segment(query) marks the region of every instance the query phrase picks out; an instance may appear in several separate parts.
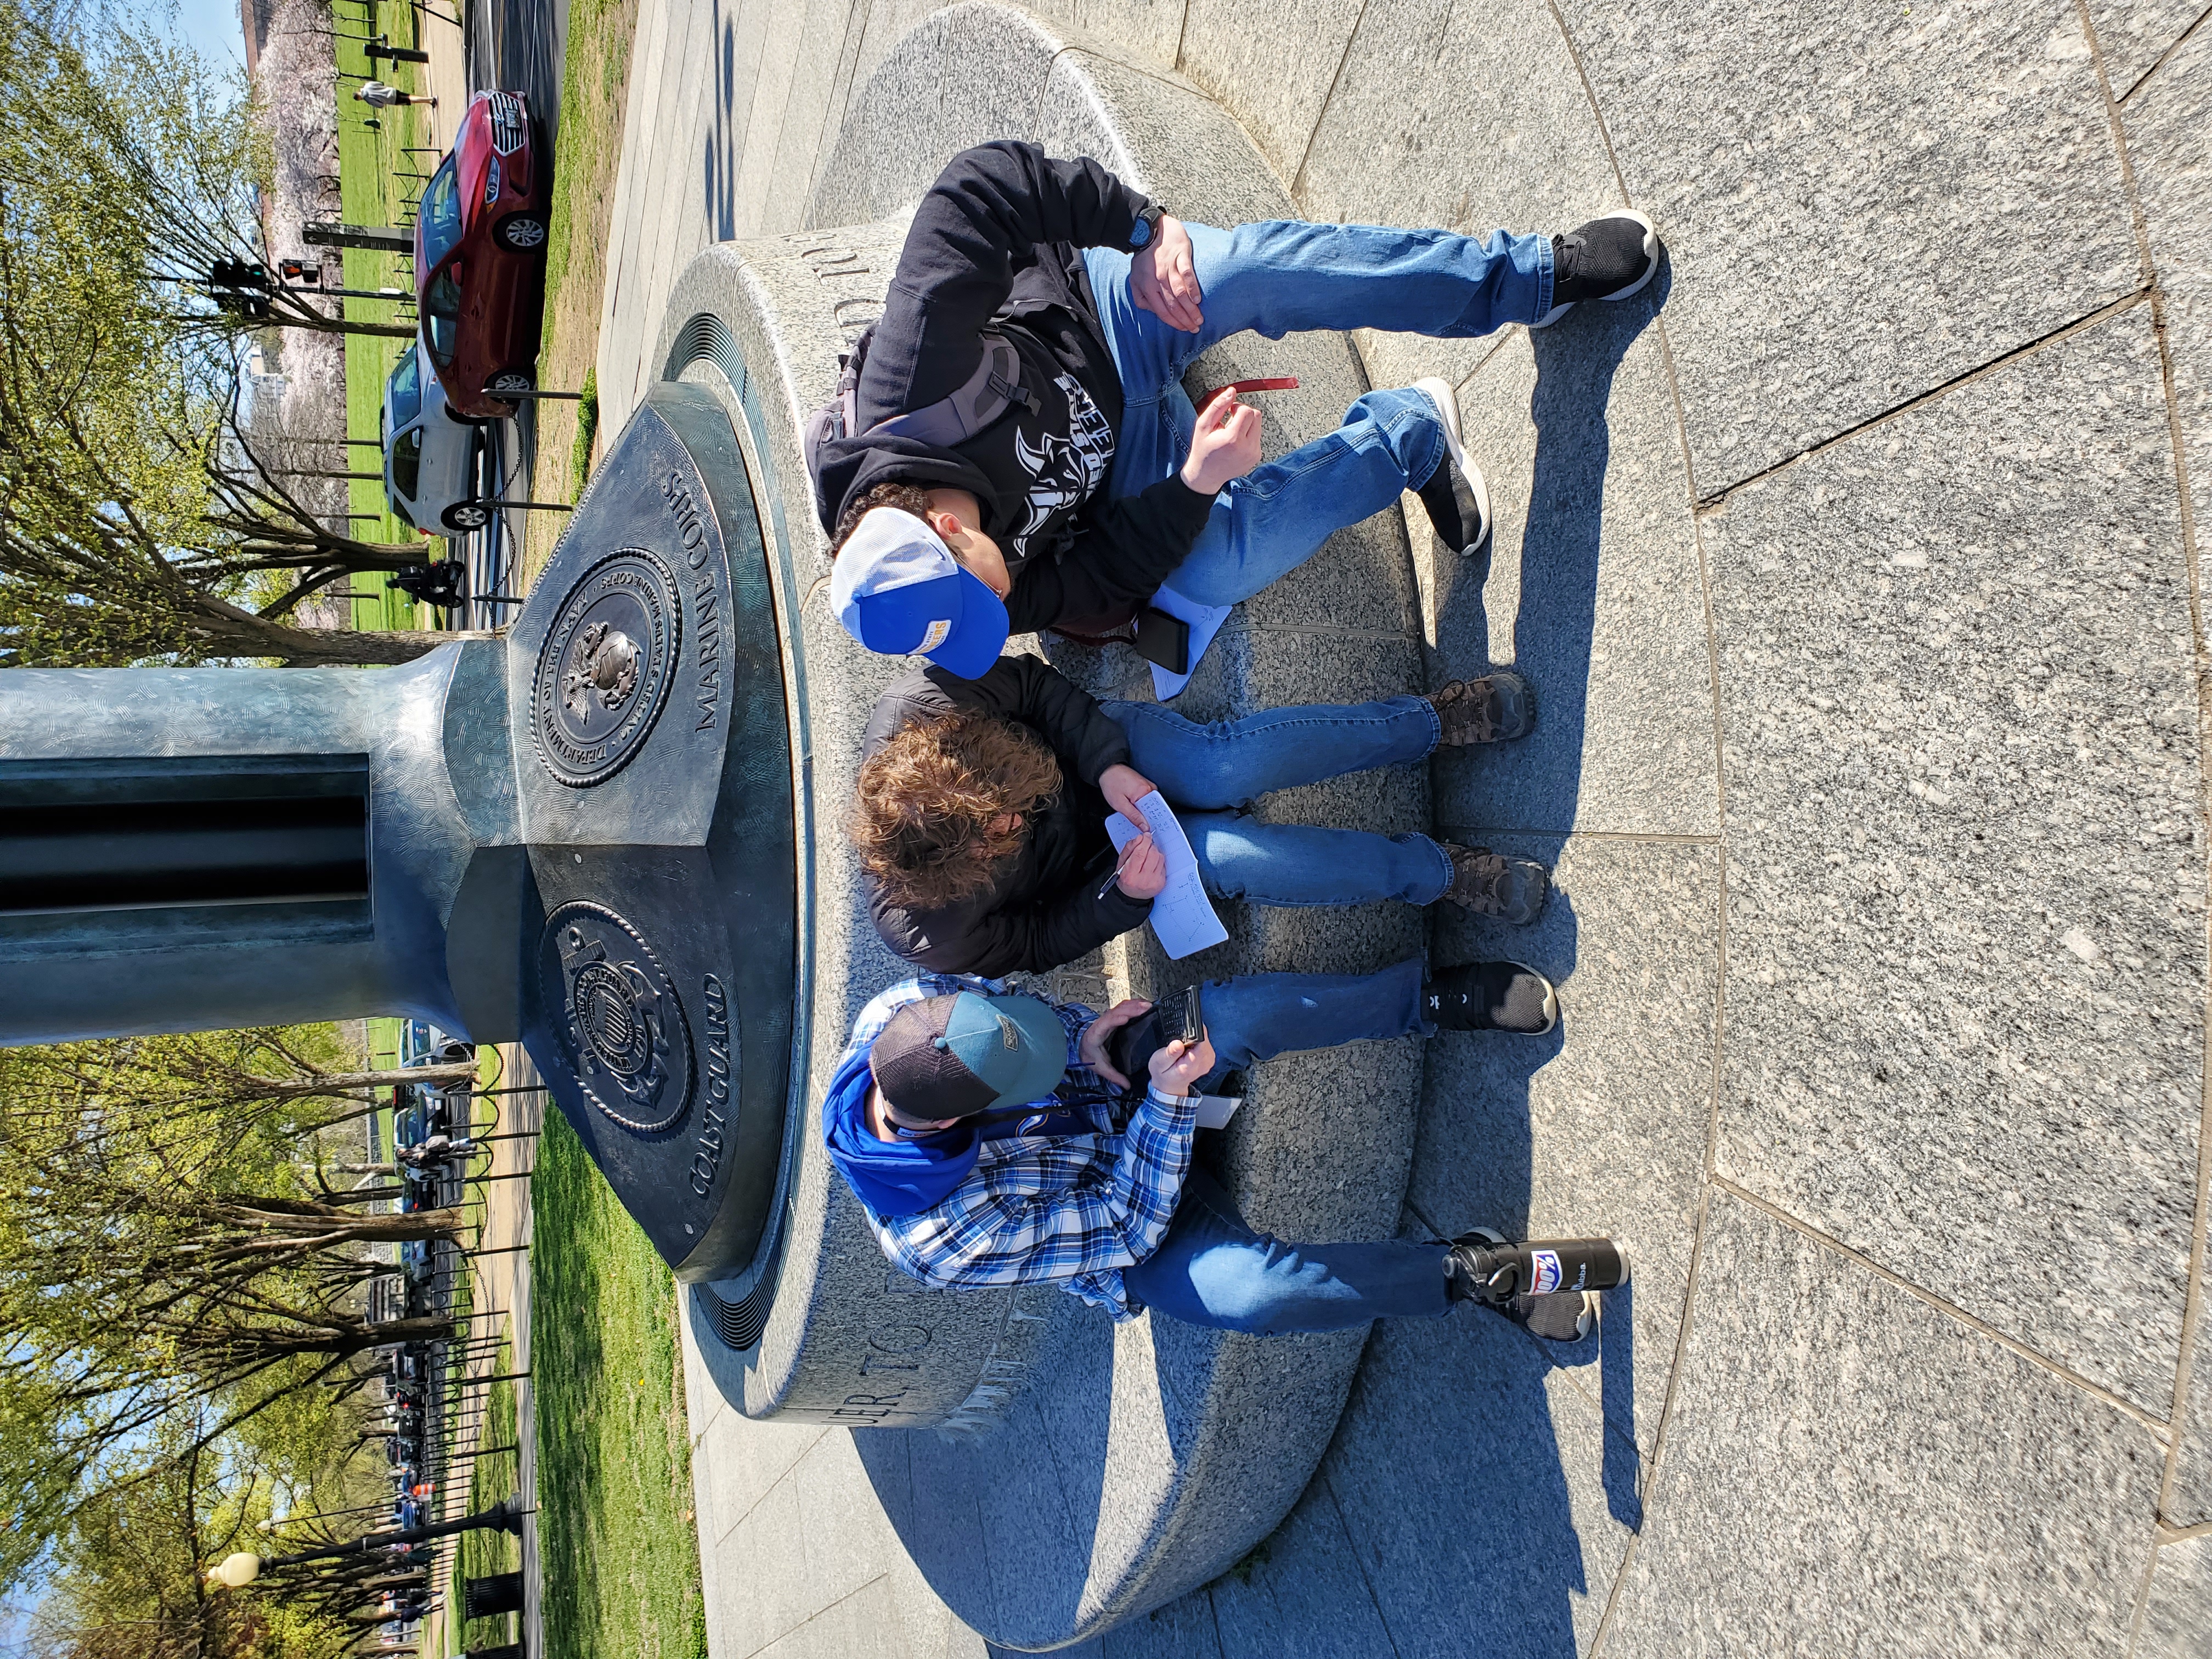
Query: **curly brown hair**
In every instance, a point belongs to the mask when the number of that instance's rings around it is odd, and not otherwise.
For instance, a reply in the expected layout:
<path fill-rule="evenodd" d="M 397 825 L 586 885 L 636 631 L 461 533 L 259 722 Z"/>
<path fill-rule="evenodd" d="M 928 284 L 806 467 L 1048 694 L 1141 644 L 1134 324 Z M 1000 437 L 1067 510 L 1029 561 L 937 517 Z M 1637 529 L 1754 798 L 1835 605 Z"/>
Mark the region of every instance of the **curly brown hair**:
<path fill-rule="evenodd" d="M 929 487 L 902 480 L 894 480 L 875 484 L 854 499 L 838 521 L 830 545 L 830 557 L 834 561 L 863 516 L 878 506 L 894 507 L 926 520 L 928 510 Z"/>
<path fill-rule="evenodd" d="M 890 903 L 908 909 L 940 909 L 988 890 L 1000 866 L 1019 852 L 1034 815 L 1057 798 L 1062 780 L 1053 750 L 1025 726 L 974 711 L 957 711 L 906 725 L 860 767 L 852 836 L 864 866 Z M 995 827 L 1011 815 L 1022 820 L 1008 828 Z"/>

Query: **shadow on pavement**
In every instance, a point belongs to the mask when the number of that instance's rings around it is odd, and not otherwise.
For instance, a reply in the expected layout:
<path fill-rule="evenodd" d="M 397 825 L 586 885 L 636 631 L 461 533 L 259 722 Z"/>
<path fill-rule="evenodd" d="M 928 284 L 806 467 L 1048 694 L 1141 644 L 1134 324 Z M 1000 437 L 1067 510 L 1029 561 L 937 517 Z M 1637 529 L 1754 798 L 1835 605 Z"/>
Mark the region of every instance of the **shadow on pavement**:
<path fill-rule="evenodd" d="M 1587 1644 L 1619 1559 L 1621 1534 L 1583 1534 L 1599 1510 L 1631 1532 L 1642 1523 L 1634 1389 L 1632 1290 L 1609 1297 L 1599 1340 L 1571 1348 L 1546 1344 L 1478 1310 L 1443 1321 L 1378 1322 L 1321 1478 L 1398 1659 L 1481 1654 L 1488 1659 L 1570 1659 Z M 1536 376 L 1528 410 L 1536 434 L 1516 600 L 1510 583 L 1492 584 L 1512 605 L 1511 657 L 1538 691 L 1539 728 L 1521 744 L 1437 761 L 1439 833 L 1556 866 L 1579 806 L 1610 436 L 1607 412 L 1613 380 L 1628 348 L 1665 298 L 1663 267 L 1650 300 L 1589 307 L 1530 338 Z M 1536 1162 L 1534 1079 L 1574 1040 L 1576 970 L 1583 945 L 1570 877 L 1531 927 L 1509 928 L 1441 912 L 1434 917 L 1431 959 L 1440 965 L 1495 957 L 1528 962 L 1560 985 L 1564 1015 L 1557 1030 L 1534 1041 L 1492 1033 L 1443 1034 L 1427 1045 L 1422 1123 L 1411 1188 L 1409 1227 L 1454 1234 L 1480 1224 L 1528 1236 Z M 1490 662 L 1495 630 L 1486 604 L 1487 570 L 1454 571 L 1437 630 L 1451 673 L 1476 674 Z M 1547 1139 L 1540 1231 L 1573 1232 L 1571 1151 Z M 1312 1570 L 1294 1553 L 1267 1570 L 1279 1607 L 1294 1594 L 1290 1580 Z M 1300 1652 L 1350 1656 L 1359 1644 L 1320 1624 Z"/>

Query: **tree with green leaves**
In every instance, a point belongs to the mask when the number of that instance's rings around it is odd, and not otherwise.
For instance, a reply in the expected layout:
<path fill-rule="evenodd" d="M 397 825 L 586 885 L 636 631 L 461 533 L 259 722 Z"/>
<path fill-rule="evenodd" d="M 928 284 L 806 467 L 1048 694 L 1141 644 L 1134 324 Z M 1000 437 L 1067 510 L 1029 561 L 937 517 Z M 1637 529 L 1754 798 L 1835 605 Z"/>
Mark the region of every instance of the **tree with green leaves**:
<path fill-rule="evenodd" d="M 304 598 L 347 577 L 427 563 L 428 543 L 368 541 L 352 535 L 351 515 L 328 515 L 299 486 L 307 466 L 242 402 L 238 314 L 211 305 L 191 276 L 205 251 L 260 234 L 252 204 L 260 139 L 217 76 L 183 48 L 119 27 L 97 57 L 18 6 L 0 5 L 0 665 L 79 666 L 248 660 L 317 666 L 404 663 L 451 639 L 449 633 L 301 628 L 289 618 Z"/>
<path fill-rule="evenodd" d="M 459 1242 L 467 1218 L 458 1207 L 395 1214 L 390 1186 L 339 1191 L 322 1174 L 324 1133 L 368 1109 L 366 1098 L 396 1076 L 346 1066 L 328 1027 L 139 1037 L 0 1051 L 0 1324 L 11 1336 L 0 1355 L 0 1479 L 14 1526 L 0 1538 L 0 1571 L 18 1574 L 86 1503 L 147 1476 L 141 1450 L 155 1441 L 174 1452 L 238 1439 L 316 1391 L 351 1398 L 366 1385 L 380 1346 L 449 1338 L 456 1328 L 446 1316 L 374 1317 L 369 1283 L 394 1270 L 383 1246 L 411 1240 Z M 467 1063 L 396 1073 L 408 1082 L 464 1082 L 474 1069 Z"/>
<path fill-rule="evenodd" d="M 319 289 L 285 284 L 264 241 L 258 194 L 269 185 L 273 162 L 265 125 L 252 118 L 252 99 L 240 74 L 143 24 L 108 12 L 96 37 L 72 26 L 71 14 L 35 15 L 31 7 L 0 5 L 0 186 L 18 200 L 37 199 L 46 219 L 81 221 L 88 237 L 131 255 L 128 267 L 174 325 L 229 337 L 270 327 L 412 338 L 411 325 L 346 319 L 342 303 Z"/>
<path fill-rule="evenodd" d="M 14 232 L 9 198 L 0 193 L 0 665 L 76 666 L 258 659 L 307 665 L 404 663 L 451 639 L 451 634 L 301 628 L 285 618 L 306 595 L 342 577 L 425 563 L 428 544 L 362 542 L 329 526 L 287 480 L 281 466 L 240 418 L 235 368 L 207 359 L 191 342 L 167 338 L 119 304 L 101 316 L 70 313 L 64 289 L 81 286 Z"/>
<path fill-rule="evenodd" d="M 81 1507 L 53 1542 L 45 1593 L 31 1622 L 30 1652 L 40 1659 L 340 1659 L 358 1640 L 383 1591 L 370 1571 L 271 1587 L 293 1593 L 243 1597 L 209 1584 L 204 1568 L 234 1550 L 259 1547 L 276 1500 L 297 1483 L 300 1473 L 288 1452 L 239 1439 L 201 1443 L 189 1421 L 156 1435 L 143 1459 L 142 1478 L 119 1484 Z M 371 1489 L 364 1475 L 355 1488 Z"/>

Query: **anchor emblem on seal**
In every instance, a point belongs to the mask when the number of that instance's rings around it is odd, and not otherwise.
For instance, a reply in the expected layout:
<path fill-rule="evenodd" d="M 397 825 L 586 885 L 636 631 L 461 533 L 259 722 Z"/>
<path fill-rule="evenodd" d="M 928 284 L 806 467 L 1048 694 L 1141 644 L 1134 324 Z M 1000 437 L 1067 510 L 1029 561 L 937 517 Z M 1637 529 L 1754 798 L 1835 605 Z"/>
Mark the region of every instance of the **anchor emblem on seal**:
<path fill-rule="evenodd" d="M 612 1088 L 643 1116 L 650 1115 L 670 1076 L 670 1018 L 660 991 L 635 963 L 610 961 L 605 945 L 573 925 L 563 931 L 559 951 L 567 988 L 567 1012 L 586 1082 Z"/>

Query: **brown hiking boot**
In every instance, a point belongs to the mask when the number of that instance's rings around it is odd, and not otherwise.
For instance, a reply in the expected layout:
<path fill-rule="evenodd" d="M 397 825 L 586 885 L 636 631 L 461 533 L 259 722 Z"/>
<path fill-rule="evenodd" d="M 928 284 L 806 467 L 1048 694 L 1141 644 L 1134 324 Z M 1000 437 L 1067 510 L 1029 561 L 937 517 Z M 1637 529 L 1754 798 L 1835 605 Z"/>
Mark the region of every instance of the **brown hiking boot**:
<path fill-rule="evenodd" d="M 1443 897 L 1478 915 L 1522 926 L 1533 921 L 1541 911 L 1548 894 L 1549 874 L 1543 866 L 1532 860 L 1501 856 L 1484 848 L 1443 843 L 1453 869 L 1453 881 Z"/>
<path fill-rule="evenodd" d="M 1441 722 L 1440 748 L 1508 741 L 1525 737 L 1533 728 L 1534 719 L 1534 695 L 1525 678 L 1510 669 L 1495 669 L 1475 680 L 1453 680 L 1427 696 Z"/>

